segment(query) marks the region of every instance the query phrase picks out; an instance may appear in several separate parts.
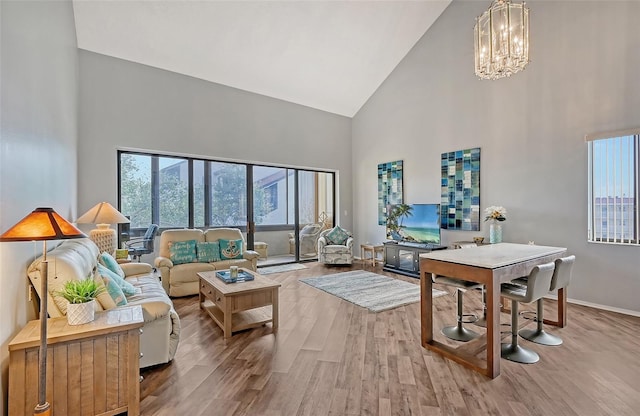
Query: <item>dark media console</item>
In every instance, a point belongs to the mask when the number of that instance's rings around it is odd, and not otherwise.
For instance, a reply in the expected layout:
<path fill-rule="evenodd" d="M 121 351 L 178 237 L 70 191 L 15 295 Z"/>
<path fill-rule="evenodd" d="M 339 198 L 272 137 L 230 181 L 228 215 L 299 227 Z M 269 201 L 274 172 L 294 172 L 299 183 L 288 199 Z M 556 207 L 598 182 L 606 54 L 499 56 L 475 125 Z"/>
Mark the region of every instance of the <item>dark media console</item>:
<path fill-rule="evenodd" d="M 426 253 L 436 250 L 446 249 L 448 247 L 432 244 L 427 244 L 389 241 L 384 243 L 385 259 L 383 270 L 394 272 L 413 277 L 419 277 L 419 262 L 420 264 L 419 254 Z"/>

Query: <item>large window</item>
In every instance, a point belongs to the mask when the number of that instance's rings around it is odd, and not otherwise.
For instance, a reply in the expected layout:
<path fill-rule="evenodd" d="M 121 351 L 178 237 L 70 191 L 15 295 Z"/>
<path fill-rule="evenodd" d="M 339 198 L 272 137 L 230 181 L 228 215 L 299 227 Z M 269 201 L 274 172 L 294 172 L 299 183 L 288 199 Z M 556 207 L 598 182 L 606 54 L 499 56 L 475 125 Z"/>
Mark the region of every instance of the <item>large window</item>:
<path fill-rule="evenodd" d="M 274 225 L 287 223 L 287 169 L 261 166 L 255 166 L 253 172 L 254 221 L 258 225 Z"/>
<path fill-rule="evenodd" d="M 147 228 L 152 222 L 152 209 L 151 164 L 152 158 L 149 156 L 122 153 L 120 157 L 120 209 L 123 214 L 130 217 L 131 221 L 130 228 Z"/>
<path fill-rule="evenodd" d="M 227 162 L 120 151 L 119 158 L 120 209 L 122 213 L 130 217 L 132 230 L 145 230 L 152 222 L 163 228 L 200 228 L 229 226 L 245 229 L 250 207 L 257 228 L 293 230 L 295 222 L 294 183 L 295 173 L 299 172 L 300 222 L 305 223 L 319 221 L 320 212 L 333 216 L 333 173 L 309 171 L 298 171 L 296 169 Z M 323 197 L 318 197 L 320 186 Z"/>
<path fill-rule="evenodd" d="M 639 244 L 640 226 L 638 219 L 639 183 L 638 168 L 640 149 L 640 130 L 595 135 L 587 137 L 589 149 L 589 214 L 588 235 L 589 241 L 624 244 Z"/>
<path fill-rule="evenodd" d="M 183 159 L 163 157 L 158 157 L 159 170 L 158 187 L 158 199 L 157 203 L 159 208 L 159 221 L 158 225 L 162 228 L 183 228 L 189 226 L 189 165 L 187 160 Z"/>
<path fill-rule="evenodd" d="M 209 196 L 208 200 L 210 208 L 208 217 L 207 226 L 246 226 L 247 218 L 247 202 L 246 198 L 247 188 L 247 166 L 240 164 L 213 162 L 207 162 L 210 166 L 210 173 Z"/>

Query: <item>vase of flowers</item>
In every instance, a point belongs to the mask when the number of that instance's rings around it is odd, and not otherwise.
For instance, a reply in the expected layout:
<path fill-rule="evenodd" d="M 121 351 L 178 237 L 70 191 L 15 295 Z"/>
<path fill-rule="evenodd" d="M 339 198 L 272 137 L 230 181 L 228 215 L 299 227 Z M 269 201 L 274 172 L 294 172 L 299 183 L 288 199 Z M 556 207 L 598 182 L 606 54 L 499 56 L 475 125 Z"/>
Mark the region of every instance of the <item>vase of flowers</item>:
<path fill-rule="evenodd" d="M 489 239 L 491 244 L 499 243 L 502 242 L 502 224 L 506 219 L 506 209 L 501 206 L 490 206 L 485 209 L 485 221 L 490 221 L 489 235 Z"/>

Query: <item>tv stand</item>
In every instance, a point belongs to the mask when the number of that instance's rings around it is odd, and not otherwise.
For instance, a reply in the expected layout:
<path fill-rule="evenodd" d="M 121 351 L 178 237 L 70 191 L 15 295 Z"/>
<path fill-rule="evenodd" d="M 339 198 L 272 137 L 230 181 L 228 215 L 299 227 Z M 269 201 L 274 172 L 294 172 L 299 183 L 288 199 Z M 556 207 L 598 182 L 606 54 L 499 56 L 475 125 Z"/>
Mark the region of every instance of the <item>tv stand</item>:
<path fill-rule="evenodd" d="M 385 261 L 383 270 L 389 271 L 413 277 L 420 277 L 419 266 L 420 262 L 419 255 L 423 253 L 427 253 L 436 250 L 446 249 L 447 247 L 438 245 L 395 241 L 384 242 Z"/>

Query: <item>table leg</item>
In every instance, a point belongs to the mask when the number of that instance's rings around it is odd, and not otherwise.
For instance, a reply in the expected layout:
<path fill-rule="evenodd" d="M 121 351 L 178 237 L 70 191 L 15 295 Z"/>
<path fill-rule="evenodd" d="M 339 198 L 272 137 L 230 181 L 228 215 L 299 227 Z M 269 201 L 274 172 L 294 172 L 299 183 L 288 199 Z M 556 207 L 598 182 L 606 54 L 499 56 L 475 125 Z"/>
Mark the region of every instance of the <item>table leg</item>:
<path fill-rule="evenodd" d="M 486 293 L 487 323 L 486 327 L 487 331 L 486 347 L 487 361 L 486 376 L 494 378 L 500 374 L 500 354 L 501 350 L 500 317 L 500 284 L 492 280 L 486 286 Z"/>
<path fill-rule="evenodd" d="M 563 328 L 567 325 L 567 316 L 566 312 L 567 296 L 567 292 L 566 288 L 559 288 L 557 294 L 557 321 L 550 320 L 544 319 L 542 323 Z"/>
<path fill-rule="evenodd" d="M 432 289 L 433 284 L 431 277 L 431 273 L 421 272 L 421 281 L 420 285 L 421 295 L 420 297 L 421 301 L 421 338 L 422 346 L 425 347 L 433 340 L 433 312 Z"/>
<path fill-rule="evenodd" d="M 224 338 L 230 338 L 232 335 L 232 302 L 228 297 L 225 301 L 225 307 L 223 320 L 224 322 Z"/>
<path fill-rule="evenodd" d="M 279 292 L 278 288 L 274 288 L 276 289 L 273 289 L 272 300 L 272 330 L 273 332 L 277 332 L 278 327 L 279 323 Z"/>

